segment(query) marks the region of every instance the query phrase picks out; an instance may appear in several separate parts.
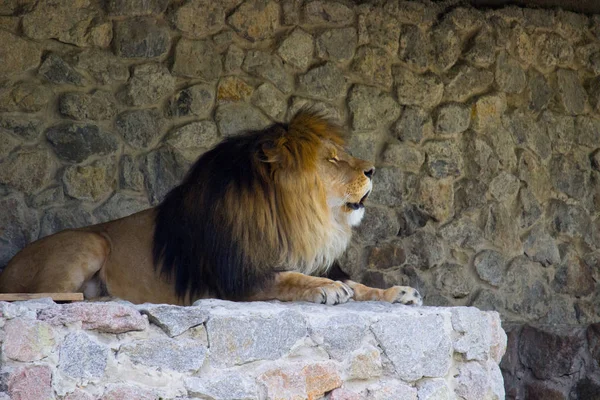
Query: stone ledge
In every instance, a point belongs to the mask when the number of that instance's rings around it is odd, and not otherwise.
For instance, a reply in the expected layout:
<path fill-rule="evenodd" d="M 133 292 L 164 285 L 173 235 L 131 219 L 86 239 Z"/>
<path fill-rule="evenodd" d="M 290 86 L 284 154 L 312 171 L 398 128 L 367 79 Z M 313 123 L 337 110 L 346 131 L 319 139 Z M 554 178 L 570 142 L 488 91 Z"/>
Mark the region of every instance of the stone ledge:
<path fill-rule="evenodd" d="M 503 381 L 498 365 L 506 349 L 506 338 L 497 312 L 484 312 L 474 308 L 411 307 L 382 303 L 356 302 L 335 306 L 273 302 L 235 303 L 217 300 L 201 300 L 191 307 L 147 304 L 137 306 L 124 302 L 56 304 L 47 298 L 42 300 L 10 303 L 0 302 L 0 337 L 2 344 L 0 383 L 0 399 L 111 399 L 115 398 L 150 399 L 329 399 L 504 399 Z"/>

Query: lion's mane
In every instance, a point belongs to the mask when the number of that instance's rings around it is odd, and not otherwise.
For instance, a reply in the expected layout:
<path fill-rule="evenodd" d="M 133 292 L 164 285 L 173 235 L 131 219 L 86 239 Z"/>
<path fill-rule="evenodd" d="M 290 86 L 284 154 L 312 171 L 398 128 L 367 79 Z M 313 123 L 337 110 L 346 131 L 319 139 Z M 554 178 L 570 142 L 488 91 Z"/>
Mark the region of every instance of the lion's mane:
<path fill-rule="evenodd" d="M 153 245 L 154 266 L 175 283 L 178 296 L 209 294 L 234 300 L 246 296 L 259 289 L 272 278 L 277 271 L 290 270 L 313 273 L 319 264 L 333 262 L 331 250 L 326 248 L 334 229 L 324 186 L 318 174 L 318 150 L 323 140 L 330 140 L 339 144 L 343 142 L 340 127 L 315 113 L 304 111 L 297 114 L 289 124 L 276 124 L 262 131 L 255 131 L 228 138 L 200 157 L 180 185 L 171 190 L 157 209 Z"/>

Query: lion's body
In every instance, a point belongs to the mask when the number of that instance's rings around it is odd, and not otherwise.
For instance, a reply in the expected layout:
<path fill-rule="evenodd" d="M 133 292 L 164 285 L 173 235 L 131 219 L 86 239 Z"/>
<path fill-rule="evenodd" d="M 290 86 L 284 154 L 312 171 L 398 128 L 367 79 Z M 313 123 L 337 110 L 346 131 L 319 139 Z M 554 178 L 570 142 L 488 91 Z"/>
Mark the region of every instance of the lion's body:
<path fill-rule="evenodd" d="M 173 189 L 159 206 L 118 220 L 79 229 L 60 232 L 32 243 L 14 257 L 0 276 L 0 292 L 51 292 L 84 291 L 87 298 L 110 296 L 138 303 L 147 302 L 177 304 L 189 304 L 198 298 L 215 297 L 236 300 L 306 300 L 332 304 L 353 298 L 421 303 L 415 289 L 395 287 L 386 291 L 368 288 L 353 282 L 343 283 L 307 275 L 324 273 L 344 251 L 351 239 L 351 227 L 359 223 L 364 212 L 363 202 L 371 189 L 372 165 L 343 152 L 340 128 L 313 114 L 300 112 L 288 125 L 276 124 L 264 131 L 250 133 L 225 140 L 198 160 L 180 185 Z"/>

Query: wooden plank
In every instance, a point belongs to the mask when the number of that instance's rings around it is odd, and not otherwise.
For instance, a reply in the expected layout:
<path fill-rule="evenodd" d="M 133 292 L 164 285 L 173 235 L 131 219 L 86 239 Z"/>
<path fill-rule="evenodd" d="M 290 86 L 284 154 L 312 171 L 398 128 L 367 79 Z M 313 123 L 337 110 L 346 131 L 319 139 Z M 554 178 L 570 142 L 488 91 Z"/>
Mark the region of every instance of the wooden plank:
<path fill-rule="evenodd" d="M 53 301 L 83 301 L 83 293 L 8 293 L 6 294 L 0 294 L 0 301 L 17 301 L 28 300 L 33 299 L 46 298 L 50 297 Z"/>

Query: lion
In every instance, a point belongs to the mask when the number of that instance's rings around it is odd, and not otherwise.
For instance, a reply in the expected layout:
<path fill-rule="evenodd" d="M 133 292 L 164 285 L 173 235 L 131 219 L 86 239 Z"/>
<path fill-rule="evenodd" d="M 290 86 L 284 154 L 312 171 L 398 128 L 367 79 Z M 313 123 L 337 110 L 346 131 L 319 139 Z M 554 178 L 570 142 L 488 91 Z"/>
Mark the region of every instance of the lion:
<path fill-rule="evenodd" d="M 365 212 L 364 204 L 373 187 L 372 180 L 375 169 L 371 163 L 351 156 L 344 148 L 343 128 L 317 113 L 303 109 L 287 124 L 277 123 L 261 131 L 252 131 L 227 138 L 205 153 L 194 163 L 181 183 L 170 191 L 158 206 L 112 221 L 82 228 L 62 231 L 31 243 L 13 257 L 0 276 L 0 293 L 38 293 L 83 292 L 86 300 L 117 298 L 136 303 L 158 303 L 189 305 L 201 298 L 217 298 L 236 301 L 304 301 L 331 305 L 354 300 L 361 301 L 374 300 L 411 305 L 422 305 L 421 296 L 413 287 L 396 286 L 386 289 L 371 288 L 348 279 L 336 263 L 349 244 L 353 227 L 359 224 Z M 344 275 L 339 281 L 323 277 L 329 270 Z"/>

